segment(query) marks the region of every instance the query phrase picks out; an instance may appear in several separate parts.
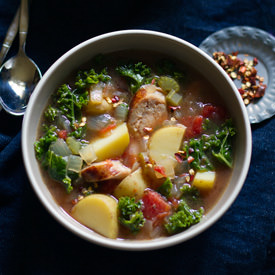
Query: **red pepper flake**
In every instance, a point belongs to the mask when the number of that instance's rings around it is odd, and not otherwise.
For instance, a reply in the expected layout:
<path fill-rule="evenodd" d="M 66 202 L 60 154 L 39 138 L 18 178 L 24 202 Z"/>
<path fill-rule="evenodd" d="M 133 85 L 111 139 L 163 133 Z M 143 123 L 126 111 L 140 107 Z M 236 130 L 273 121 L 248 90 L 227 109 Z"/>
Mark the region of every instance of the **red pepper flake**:
<path fill-rule="evenodd" d="M 73 199 L 71 203 L 74 205 L 76 205 L 78 201 L 78 199 L 74 198 L 76 199 Z"/>
<path fill-rule="evenodd" d="M 151 82 L 152 85 L 154 85 L 156 80 L 154 77 Z"/>
<path fill-rule="evenodd" d="M 264 78 L 257 75 L 257 70 L 254 66 L 258 65 L 258 60 L 255 56 L 252 60 L 248 60 L 246 57 L 243 61 L 237 58 L 238 52 L 234 52 L 231 54 L 226 54 L 223 52 L 214 52 L 213 55 L 214 60 L 222 67 L 233 80 L 237 79 L 241 81 L 242 85 L 240 89 L 238 89 L 246 106 L 250 103 L 255 99 L 261 98 L 265 94 L 266 86 L 267 85 L 263 85 Z M 248 54 L 244 55 L 248 57 Z"/>
<path fill-rule="evenodd" d="M 187 160 L 189 164 L 194 161 L 194 157 L 190 156 L 187 158 Z"/>
<path fill-rule="evenodd" d="M 183 155 L 180 153 L 175 153 L 175 157 L 178 162 L 181 163 L 183 162 Z"/>
<path fill-rule="evenodd" d="M 165 168 L 163 166 L 159 166 L 155 165 L 154 168 L 154 170 L 162 175 L 162 176 L 167 177 L 165 172 Z"/>
<path fill-rule="evenodd" d="M 181 108 L 181 106 L 169 106 L 169 109 L 172 111 L 174 111 Z"/>
<path fill-rule="evenodd" d="M 115 95 L 112 99 L 111 98 L 112 103 L 116 103 L 119 102 L 120 98 L 119 97 Z"/>

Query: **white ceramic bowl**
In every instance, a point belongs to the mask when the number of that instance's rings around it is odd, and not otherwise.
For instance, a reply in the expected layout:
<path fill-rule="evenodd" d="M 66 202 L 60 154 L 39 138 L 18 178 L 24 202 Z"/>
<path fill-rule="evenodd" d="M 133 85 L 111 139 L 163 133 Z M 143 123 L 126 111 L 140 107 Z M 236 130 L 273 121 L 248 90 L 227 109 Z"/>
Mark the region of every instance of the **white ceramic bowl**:
<path fill-rule="evenodd" d="M 103 246 L 119 249 L 132 250 L 143 250 L 156 249 L 170 246 L 187 240 L 197 235 L 205 230 L 215 223 L 228 209 L 236 198 L 244 183 L 249 168 L 250 162 L 252 145 L 250 125 L 244 104 L 234 84 L 222 69 L 206 54 L 201 50 L 193 45 L 185 41 L 167 34 L 152 31 L 140 30 L 127 30 L 109 33 L 92 38 L 80 44 L 69 51 L 56 61 L 43 76 L 33 93 L 30 100 L 23 120 L 22 141 L 23 158 L 29 179 L 34 190 L 42 203 L 55 219 L 71 231 L 84 239 Z M 76 221 L 65 212 L 55 201 L 43 181 L 40 174 L 38 163 L 35 157 L 34 149 L 33 145 L 35 141 L 39 124 L 39 119 L 51 94 L 62 82 L 69 74 L 77 69 L 95 55 L 99 53 L 107 53 L 131 48 L 149 50 L 156 50 L 161 53 L 175 57 L 184 62 L 194 67 L 208 79 L 220 92 L 222 97 L 227 104 L 229 111 L 232 115 L 238 132 L 237 140 L 235 146 L 235 163 L 232 178 L 226 190 L 214 208 L 204 217 L 202 221 L 185 231 L 176 235 L 168 237 L 146 241 L 139 241 L 115 240 L 104 237 L 90 230 Z"/>

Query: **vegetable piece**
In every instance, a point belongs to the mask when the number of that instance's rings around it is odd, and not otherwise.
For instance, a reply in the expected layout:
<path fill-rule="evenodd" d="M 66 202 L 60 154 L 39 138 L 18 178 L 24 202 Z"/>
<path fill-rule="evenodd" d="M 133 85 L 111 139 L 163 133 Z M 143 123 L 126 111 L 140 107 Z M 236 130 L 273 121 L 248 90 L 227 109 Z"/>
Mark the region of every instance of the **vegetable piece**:
<path fill-rule="evenodd" d="M 119 74 L 126 78 L 130 86 L 130 90 L 134 93 L 144 84 L 148 84 L 151 83 L 152 78 L 148 78 L 151 74 L 151 69 L 146 65 L 141 62 L 135 63 L 137 64 L 131 63 L 126 65 L 122 65 L 117 67 L 116 70 Z"/>
<path fill-rule="evenodd" d="M 127 147 L 129 143 L 130 139 L 127 126 L 126 123 L 122 123 L 122 124 L 118 126 L 113 130 L 111 132 L 108 136 L 95 140 L 90 143 L 93 147 L 96 155 L 97 157 L 97 161 L 100 161 L 120 156 L 125 150 Z"/>
<path fill-rule="evenodd" d="M 66 142 L 69 148 L 74 155 L 78 155 L 82 145 L 80 144 L 82 143 L 75 138 L 76 137 L 70 136 L 68 138 L 67 136 Z"/>
<path fill-rule="evenodd" d="M 168 75 L 177 81 L 180 81 L 184 79 L 185 77 L 183 73 L 184 72 L 179 71 L 175 63 L 170 60 L 164 58 L 159 61 L 157 65 L 157 71 L 158 75 Z"/>
<path fill-rule="evenodd" d="M 87 106 L 86 105 L 85 110 L 88 114 L 92 115 L 96 115 L 110 112 L 113 109 L 112 104 L 109 104 L 103 97 L 101 104 L 91 104 L 89 100 L 89 102 Z"/>
<path fill-rule="evenodd" d="M 70 155 L 68 158 L 67 166 L 67 170 L 70 171 L 77 173 L 79 173 L 82 167 L 83 161 L 81 157 L 74 155 Z"/>
<path fill-rule="evenodd" d="M 67 156 L 71 155 L 72 153 L 68 146 L 64 140 L 60 138 L 59 138 L 51 144 L 49 148 L 49 150 L 53 151 L 56 155 L 64 157 Z"/>
<path fill-rule="evenodd" d="M 161 76 L 158 80 L 158 84 L 166 94 L 167 94 L 172 91 L 174 91 L 176 93 L 178 92 L 180 88 L 179 85 L 176 80 L 170 77 L 166 76 Z"/>
<path fill-rule="evenodd" d="M 157 166 L 161 166 L 165 168 L 165 174 L 167 177 L 174 178 L 174 168 L 177 162 L 175 159 L 174 155 L 179 149 L 181 145 L 184 133 L 186 128 L 182 124 L 177 126 L 169 126 L 161 128 L 153 133 L 149 141 L 149 155 L 151 159 L 155 162 Z"/>
<path fill-rule="evenodd" d="M 68 176 L 67 169 L 67 157 L 64 157 L 56 155 L 53 151 L 49 150 L 48 150 L 42 164 L 44 168 L 48 170 L 48 172 L 52 179 L 56 180 L 64 185 L 68 193 L 70 193 L 73 189 L 72 183 L 72 179 Z"/>
<path fill-rule="evenodd" d="M 129 105 L 127 103 L 123 102 L 121 103 L 116 107 L 114 115 L 116 119 L 122 121 L 126 121 L 127 119 L 128 114 L 129 110 Z"/>
<path fill-rule="evenodd" d="M 216 175 L 217 174 L 213 171 L 207 171 L 205 172 L 197 172 L 195 175 L 192 186 L 198 187 L 197 188 L 201 191 L 207 191 L 211 190 L 214 186 Z"/>
<path fill-rule="evenodd" d="M 142 206 L 140 201 L 136 202 L 134 198 L 131 198 L 127 196 L 119 198 L 118 207 L 120 213 L 119 220 L 121 224 L 128 228 L 132 233 L 136 233 L 140 231 L 140 230 L 143 226 L 145 222 L 145 220 L 143 214 L 141 210 L 141 206 Z"/>
<path fill-rule="evenodd" d="M 88 144 L 90 145 L 87 145 L 83 147 L 79 150 L 79 153 L 81 157 L 88 165 L 95 161 L 96 159 L 97 161 L 97 156 L 95 152 L 94 148 L 92 144 Z"/>
<path fill-rule="evenodd" d="M 113 123 L 114 121 L 114 119 L 108 114 L 100 114 L 102 115 L 93 116 L 88 118 L 87 120 L 87 124 L 89 129 L 95 132 L 98 132 L 105 128 L 109 125 Z"/>
<path fill-rule="evenodd" d="M 56 141 L 58 137 L 57 138 L 56 127 L 54 126 L 48 127 L 45 125 L 43 125 L 43 130 L 45 134 L 37 141 L 34 144 L 35 151 L 37 159 L 41 161 L 46 154 L 52 142 Z"/>
<path fill-rule="evenodd" d="M 147 190 L 146 189 L 142 198 L 143 206 L 144 206 L 142 210 L 145 218 L 151 220 L 155 218 L 157 218 L 158 215 L 162 214 L 166 214 L 168 215 L 171 210 L 171 207 L 168 202 L 166 202 L 164 198 L 158 193 L 152 190 L 148 189 Z"/>
<path fill-rule="evenodd" d="M 56 106 L 67 119 L 69 119 L 72 129 L 76 130 L 76 125 L 81 117 L 81 111 L 83 106 L 87 105 L 88 101 L 88 93 L 87 91 L 79 90 L 78 89 L 72 90 L 68 85 L 64 84 L 59 88 L 54 96 L 54 101 L 56 102 Z"/>
<path fill-rule="evenodd" d="M 113 239 L 117 238 L 118 234 L 118 223 L 117 202 L 115 199 L 109 196 L 101 194 L 93 194 L 84 198 L 77 203 L 73 208 L 71 213 L 74 218 L 84 225 L 105 236 Z"/>
<path fill-rule="evenodd" d="M 167 198 L 171 196 L 171 192 L 173 185 L 170 179 L 168 178 L 167 177 L 163 184 L 159 187 L 157 191 Z"/>
<path fill-rule="evenodd" d="M 195 139 L 193 138 L 188 141 L 184 143 L 183 150 L 186 152 L 185 159 L 187 159 L 191 156 L 194 160 L 190 164 L 191 168 L 197 171 L 213 170 L 214 168 L 213 164 L 211 160 L 211 155 L 220 162 L 225 165 L 231 168 L 233 164 L 232 155 L 231 138 L 236 134 L 236 130 L 233 126 L 230 118 L 215 131 L 215 134 L 207 135 L 202 135 L 200 139 Z"/>
<path fill-rule="evenodd" d="M 178 233 L 182 231 L 199 222 L 200 222 L 201 219 L 203 215 L 203 207 L 198 210 L 191 209 L 184 201 L 181 201 L 178 208 L 176 213 L 169 217 L 169 220 L 167 224 L 165 224 L 165 227 L 168 233 L 172 235 L 173 234 Z"/>
<path fill-rule="evenodd" d="M 89 101 L 88 105 L 98 105 L 102 103 L 103 98 L 103 94 L 102 89 L 98 88 L 95 88 L 90 90 Z"/>
<path fill-rule="evenodd" d="M 176 92 L 175 90 L 171 90 L 166 97 L 166 101 L 169 102 L 167 103 L 173 106 L 178 106 L 182 100 L 182 95 L 181 95 L 177 93 Z"/>
<path fill-rule="evenodd" d="M 129 175 L 121 181 L 114 191 L 114 195 L 117 199 L 118 198 L 125 196 L 133 197 L 137 200 L 141 198 L 143 195 L 144 191 L 147 187 L 148 185 L 142 174 L 142 170 L 143 169 L 139 168 L 138 169 Z"/>

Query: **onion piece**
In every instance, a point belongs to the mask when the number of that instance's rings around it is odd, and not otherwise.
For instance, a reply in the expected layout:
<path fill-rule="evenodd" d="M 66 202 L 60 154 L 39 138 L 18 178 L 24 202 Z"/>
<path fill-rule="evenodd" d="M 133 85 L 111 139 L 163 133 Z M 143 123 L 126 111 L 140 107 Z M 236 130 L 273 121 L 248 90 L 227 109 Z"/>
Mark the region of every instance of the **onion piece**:
<path fill-rule="evenodd" d="M 83 162 L 82 158 L 80 156 L 70 155 L 68 158 L 67 166 L 67 170 L 72 171 L 78 173 L 81 171 Z"/>
<path fill-rule="evenodd" d="M 79 155 L 79 151 L 81 148 L 81 142 L 79 141 L 74 137 L 71 137 L 71 136 L 67 138 L 66 141 L 67 144 L 69 148 L 74 155 Z"/>
<path fill-rule="evenodd" d="M 79 153 L 81 157 L 88 165 L 95 161 L 97 158 L 97 156 L 96 155 L 92 144 L 90 144 L 84 147 L 79 150 Z"/>
<path fill-rule="evenodd" d="M 129 110 L 129 105 L 127 103 L 123 102 L 119 104 L 116 108 L 114 114 L 115 118 L 121 121 L 123 121 L 123 122 L 127 120 L 127 118 Z"/>
<path fill-rule="evenodd" d="M 105 128 L 110 124 L 114 122 L 114 119 L 108 114 L 104 114 L 100 115 L 94 116 L 88 118 L 87 121 L 88 128 L 93 131 L 97 132 Z"/>
<path fill-rule="evenodd" d="M 56 155 L 64 157 L 67 156 L 71 155 L 72 153 L 68 146 L 64 140 L 60 138 L 59 138 L 51 144 L 49 148 L 49 150 L 53 151 Z"/>

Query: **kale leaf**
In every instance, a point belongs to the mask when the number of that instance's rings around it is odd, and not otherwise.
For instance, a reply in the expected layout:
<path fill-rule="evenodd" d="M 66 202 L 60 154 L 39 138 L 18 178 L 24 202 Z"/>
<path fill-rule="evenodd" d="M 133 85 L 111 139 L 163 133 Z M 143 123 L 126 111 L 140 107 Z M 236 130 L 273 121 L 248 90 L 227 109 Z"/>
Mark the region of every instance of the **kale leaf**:
<path fill-rule="evenodd" d="M 136 202 L 134 198 L 131 198 L 127 196 L 125 197 L 121 197 L 119 200 L 118 204 L 118 208 L 120 212 L 119 220 L 121 224 L 128 228 L 129 228 L 132 233 L 136 233 L 140 231 L 140 230 L 143 226 L 145 222 L 145 220 L 142 211 L 140 210 L 142 205 L 140 201 Z"/>
<path fill-rule="evenodd" d="M 188 142 L 184 142 L 183 150 L 186 152 L 185 158 L 192 157 L 193 161 L 189 163 L 192 169 L 199 171 L 206 170 L 214 170 L 213 162 L 213 158 L 225 165 L 231 168 L 233 164 L 232 155 L 232 147 L 231 145 L 232 141 L 232 137 L 236 134 L 236 130 L 233 126 L 232 119 L 227 119 L 221 126 L 217 128 L 214 134 L 208 135 L 204 134 L 199 138 L 191 138 Z"/>
<path fill-rule="evenodd" d="M 171 77 L 178 81 L 181 81 L 185 79 L 185 75 L 179 70 L 175 64 L 175 63 L 170 60 L 166 59 L 162 59 L 158 61 L 157 66 L 157 73 L 160 75 L 170 76 Z"/>
<path fill-rule="evenodd" d="M 157 191 L 164 196 L 168 198 L 171 196 L 171 191 L 173 186 L 172 181 L 168 178 L 166 178 L 163 184 L 159 187 Z"/>
<path fill-rule="evenodd" d="M 117 67 L 116 66 L 116 71 L 122 76 L 126 78 L 130 87 L 130 89 L 134 94 L 143 84 L 149 84 L 152 80 L 152 76 L 150 79 L 151 72 L 151 68 L 141 62 L 137 62 L 139 63 L 130 63 L 125 65 L 121 65 Z"/>
<path fill-rule="evenodd" d="M 58 137 L 57 138 L 56 128 L 55 126 L 51 126 L 49 127 L 45 125 L 43 125 L 43 129 L 45 134 L 37 141 L 34 144 L 35 151 L 37 159 L 41 161 L 45 155 L 49 148 L 52 142 L 56 141 Z"/>
<path fill-rule="evenodd" d="M 67 175 L 67 158 L 65 157 L 60 156 L 56 155 L 53 151 L 49 150 L 48 150 L 46 154 L 46 156 L 42 163 L 42 165 L 48 172 L 52 179 L 56 180 L 64 185 L 68 193 L 70 193 L 73 189 L 72 182 L 71 178 Z"/>
<path fill-rule="evenodd" d="M 198 210 L 191 209 L 184 200 L 182 200 L 179 205 L 177 212 L 170 216 L 167 224 L 165 224 L 165 227 L 168 233 L 169 234 L 173 234 L 178 233 L 184 230 L 197 223 L 199 223 L 202 217 L 204 212 L 203 207 Z"/>

